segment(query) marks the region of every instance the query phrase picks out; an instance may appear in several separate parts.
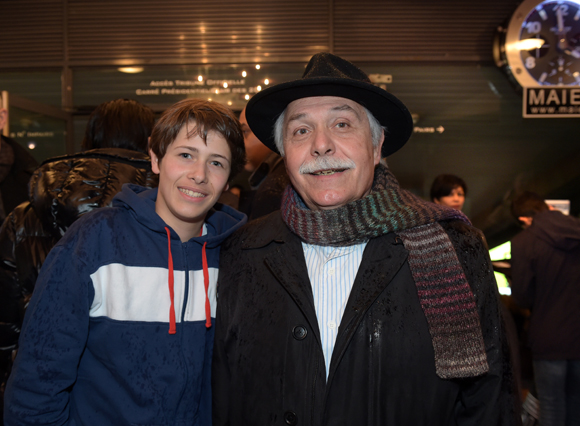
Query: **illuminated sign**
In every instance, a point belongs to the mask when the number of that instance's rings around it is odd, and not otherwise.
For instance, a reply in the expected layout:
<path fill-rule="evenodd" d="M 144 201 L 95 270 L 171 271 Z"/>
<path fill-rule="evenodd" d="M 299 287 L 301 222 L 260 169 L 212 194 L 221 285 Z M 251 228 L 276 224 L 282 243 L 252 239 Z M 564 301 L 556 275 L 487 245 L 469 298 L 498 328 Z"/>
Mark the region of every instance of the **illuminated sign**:
<path fill-rule="evenodd" d="M 551 118 L 580 117 L 580 87 L 576 86 L 568 87 L 561 86 L 557 87 L 551 86 L 545 87 L 532 87 L 524 88 L 523 99 L 523 117 L 528 118 Z"/>

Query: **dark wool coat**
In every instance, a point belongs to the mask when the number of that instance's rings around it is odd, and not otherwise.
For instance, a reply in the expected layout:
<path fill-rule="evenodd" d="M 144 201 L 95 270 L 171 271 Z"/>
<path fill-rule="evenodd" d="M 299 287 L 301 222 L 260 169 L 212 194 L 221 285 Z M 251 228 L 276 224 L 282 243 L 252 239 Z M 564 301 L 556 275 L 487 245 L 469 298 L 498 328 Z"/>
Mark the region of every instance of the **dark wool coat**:
<path fill-rule="evenodd" d="M 432 342 L 407 261 L 408 252 L 394 233 L 371 239 L 367 246 L 340 325 L 327 381 L 313 297 L 300 239 L 285 226 L 278 211 L 247 225 L 231 237 L 222 248 L 218 295 L 213 372 L 214 425 L 291 425 L 310 426 L 333 425 L 429 426 L 470 425 L 510 425 L 520 423 L 515 389 L 499 311 L 497 290 L 488 255 L 480 235 L 471 227 L 461 222 L 441 222 L 454 245 L 476 299 L 490 371 L 481 377 L 458 380 L 446 380 L 436 377 Z"/>

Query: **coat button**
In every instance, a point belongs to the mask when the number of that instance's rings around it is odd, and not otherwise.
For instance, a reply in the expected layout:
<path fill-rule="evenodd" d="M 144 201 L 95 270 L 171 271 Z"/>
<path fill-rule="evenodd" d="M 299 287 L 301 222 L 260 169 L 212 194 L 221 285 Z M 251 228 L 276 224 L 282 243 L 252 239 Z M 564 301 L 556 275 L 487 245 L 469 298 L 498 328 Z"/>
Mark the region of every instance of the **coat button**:
<path fill-rule="evenodd" d="M 294 327 L 292 332 L 293 336 L 296 340 L 303 340 L 307 335 L 307 331 L 306 327 L 302 326 L 303 325 L 299 325 Z"/>
<path fill-rule="evenodd" d="M 284 415 L 284 419 L 287 425 L 293 426 L 297 424 L 299 422 L 295 413 L 291 411 L 287 411 Z"/>

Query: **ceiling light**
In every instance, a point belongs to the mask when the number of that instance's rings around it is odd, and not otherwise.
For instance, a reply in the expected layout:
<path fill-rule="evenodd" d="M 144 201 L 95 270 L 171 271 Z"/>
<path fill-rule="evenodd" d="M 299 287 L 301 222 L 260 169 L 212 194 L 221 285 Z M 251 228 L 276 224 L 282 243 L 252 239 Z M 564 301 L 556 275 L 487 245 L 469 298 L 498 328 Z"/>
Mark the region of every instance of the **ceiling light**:
<path fill-rule="evenodd" d="M 118 68 L 118 71 L 125 73 L 135 74 L 136 73 L 140 73 L 144 71 L 144 68 L 142 67 L 122 67 Z"/>

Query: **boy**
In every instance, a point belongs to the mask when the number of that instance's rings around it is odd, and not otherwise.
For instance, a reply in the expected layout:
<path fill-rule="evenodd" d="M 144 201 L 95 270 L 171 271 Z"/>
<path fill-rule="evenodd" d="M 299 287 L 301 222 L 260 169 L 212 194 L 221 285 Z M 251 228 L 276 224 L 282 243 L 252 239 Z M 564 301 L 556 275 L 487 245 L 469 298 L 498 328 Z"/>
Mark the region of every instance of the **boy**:
<path fill-rule="evenodd" d="M 211 425 L 210 363 L 212 354 L 219 248 L 221 242 L 247 220 L 244 215 L 226 206 L 214 205 L 230 178 L 243 168 L 245 153 L 242 133 L 237 120 L 230 110 L 216 103 L 190 99 L 178 103 L 164 113 L 151 134 L 150 151 L 153 171 L 159 174 L 159 188 L 152 190 L 127 184 L 113 202 L 113 206 L 86 214 L 73 225 L 48 257 L 43 267 L 25 319 L 17 359 L 6 391 L 5 425 L 40 424 L 98 425 L 113 424 L 152 425 Z"/>

